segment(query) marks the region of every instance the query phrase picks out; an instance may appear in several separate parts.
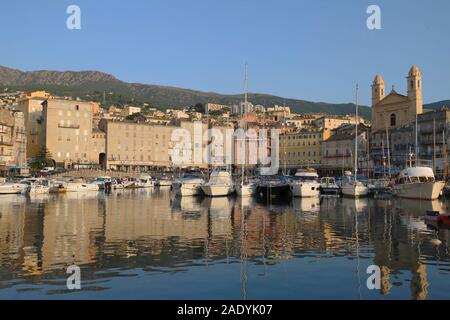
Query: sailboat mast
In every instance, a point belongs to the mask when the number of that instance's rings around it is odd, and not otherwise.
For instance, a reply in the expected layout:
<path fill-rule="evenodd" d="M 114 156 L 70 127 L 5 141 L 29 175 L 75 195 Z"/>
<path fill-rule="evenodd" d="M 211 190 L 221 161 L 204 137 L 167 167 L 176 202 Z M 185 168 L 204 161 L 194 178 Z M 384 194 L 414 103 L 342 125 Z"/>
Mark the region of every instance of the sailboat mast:
<path fill-rule="evenodd" d="M 445 138 L 445 129 L 443 129 L 442 136 L 443 141 L 442 150 L 443 167 L 443 172 L 444 180 L 446 180 L 447 176 L 447 150 Z"/>
<path fill-rule="evenodd" d="M 434 174 L 435 176 L 437 172 L 436 163 L 436 133 L 435 126 L 436 128 L 435 113 L 433 116 L 433 166 Z"/>
<path fill-rule="evenodd" d="M 416 113 L 415 124 L 415 147 L 416 161 L 418 158 L 418 151 L 419 153 L 418 144 L 418 117 Z"/>
<path fill-rule="evenodd" d="M 356 116 L 355 135 L 355 149 L 354 168 L 354 176 L 356 181 L 356 179 L 358 170 L 357 166 L 358 160 L 358 125 L 359 121 L 358 110 L 358 106 L 359 100 L 358 102 L 359 96 L 359 86 L 357 83 L 356 88 Z"/>
<path fill-rule="evenodd" d="M 245 117 L 244 122 L 244 132 L 245 130 L 244 137 L 244 162 L 242 166 L 242 175 L 241 180 L 242 186 L 244 183 L 245 167 L 247 156 L 247 145 L 246 141 L 247 123 L 247 114 L 248 94 L 248 66 L 246 62 L 244 70 L 244 115 Z M 242 122 L 242 117 L 241 120 Z"/>
<path fill-rule="evenodd" d="M 391 176 L 391 169 L 390 152 L 390 142 L 388 126 L 386 123 L 386 132 L 387 150 L 388 168 L 389 179 Z"/>
<path fill-rule="evenodd" d="M 286 168 L 287 170 L 286 163 L 286 119 L 285 104 L 283 104 L 283 118 L 284 136 L 283 140 L 284 140 L 283 144 L 284 154 L 284 170 L 283 175 L 286 175 Z"/>

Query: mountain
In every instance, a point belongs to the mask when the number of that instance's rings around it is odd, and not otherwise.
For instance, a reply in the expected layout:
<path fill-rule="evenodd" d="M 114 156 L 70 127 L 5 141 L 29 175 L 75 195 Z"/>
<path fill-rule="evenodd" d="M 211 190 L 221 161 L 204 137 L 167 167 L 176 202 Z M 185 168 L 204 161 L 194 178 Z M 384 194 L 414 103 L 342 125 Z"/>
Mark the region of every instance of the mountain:
<path fill-rule="evenodd" d="M 426 109 L 440 109 L 444 107 L 450 108 L 450 100 L 444 100 L 437 102 L 428 104 L 424 104 L 423 108 Z"/>
<path fill-rule="evenodd" d="M 0 88 L 7 88 L 13 90 L 45 90 L 55 95 L 79 97 L 88 100 L 103 101 L 103 92 L 107 92 L 106 97 L 107 105 L 116 104 L 116 105 L 148 103 L 153 106 L 164 108 L 173 107 L 186 107 L 201 103 L 238 104 L 243 100 L 242 94 L 228 95 L 210 92 L 204 92 L 173 87 L 124 82 L 109 74 L 97 71 L 82 71 L 78 72 L 68 71 L 49 71 L 45 70 L 25 72 L 18 70 L 0 66 Z M 265 106 L 281 105 L 285 104 L 291 107 L 292 112 L 301 113 L 320 112 L 328 114 L 344 115 L 355 113 L 355 105 L 351 103 L 343 104 L 337 104 L 321 102 L 313 102 L 296 99 L 289 99 L 268 94 L 250 93 L 249 100 L 254 104 L 261 104 Z M 371 111 L 369 107 L 361 106 L 359 110 L 361 116 L 367 119 L 371 119 Z M 427 108 L 440 108 L 444 102 L 423 106 Z M 450 105 L 450 101 L 446 101 L 446 105 Z"/>

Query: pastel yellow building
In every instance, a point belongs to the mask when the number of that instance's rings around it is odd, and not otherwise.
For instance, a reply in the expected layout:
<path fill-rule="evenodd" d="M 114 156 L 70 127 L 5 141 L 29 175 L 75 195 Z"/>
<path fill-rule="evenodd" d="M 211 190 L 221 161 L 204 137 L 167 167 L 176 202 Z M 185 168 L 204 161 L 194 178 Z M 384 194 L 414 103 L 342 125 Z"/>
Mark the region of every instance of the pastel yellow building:
<path fill-rule="evenodd" d="M 89 102 L 85 102 L 74 100 L 58 99 L 54 98 L 46 100 L 42 103 L 43 109 L 42 138 L 42 142 L 50 152 L 56 165 L 67 167 L 71 167 L 83 165 L 84 166 L 91 164 L 91 159 L 95 156 L 98 160 L 100 155 L 90 155 L 91 149 L 91 141 L 93 118 L 92 106 Z M 97 159 L 94 164 L 99 164 Z"/>
<path fill-rule="evenodd" d="M 313 122 L 315 126 L 320 127 L 327 128 L 325 129 L 331 130 L 335 129 L 345 124 L 355 124 L 356 122 L 356 117 L 354 116 L 339 116 L 329 115 L 325 115 L 321 117 L 314 120 Z M 364 123 L 364 119 L 360 118 L 360 123 Z"/>
<path fill-rule="evenodd" d="M 285 165 L 290 168 L 305 167 L 318 167 L 322 162 L 322 153 L 321 146 L 323 141 L 329 138 L 330 134 L 330 130 L 316 127 L 308 127 L 291 132 L 287 132 L 286 135 L 280 135 L 280 166 Z"/>
<path fill-rule="evenodd" d="M 18 109 L 23 113 L 26 129 L 26 134 L 27 146 L 26 150 L 27 158 L 31 159 L 38 153 L 42 140 L 42 120 L 43 122 L 42 113 L 43 108 L 42 104 L 45 100 L 50 98 L 50 96 L 47 92 L 43 91 L 37 91 L 33 92 L 18 100 Z"/>
<path fill-rule="evenodd" d="M 170 140 L 173 127 L 171 126 L 158 125 L 128 121 L 108 120 L 102 119 L 99 125 L 100 129 L 105 133 L 106 146 L 105 144 L 106 161 L 105 165 L 107 169 L 117 169 L 121 170 L 138 169 L 147 170 L 152 167 L 161 166 L 170 166 L 170 155 L 169 150 L 171 146 Z"/>

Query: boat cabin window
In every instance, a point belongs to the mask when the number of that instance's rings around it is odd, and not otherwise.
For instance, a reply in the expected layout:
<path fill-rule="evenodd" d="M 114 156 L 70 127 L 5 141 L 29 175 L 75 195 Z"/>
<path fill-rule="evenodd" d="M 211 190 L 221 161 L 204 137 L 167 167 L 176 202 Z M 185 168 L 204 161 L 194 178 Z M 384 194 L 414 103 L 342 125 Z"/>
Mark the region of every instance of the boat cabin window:
<path fill-rule="evenodd" d="M 416 183 L 419 182 L 419 178 L 417 177 L 410 177 L 410 179 L 412 183 Z"/>

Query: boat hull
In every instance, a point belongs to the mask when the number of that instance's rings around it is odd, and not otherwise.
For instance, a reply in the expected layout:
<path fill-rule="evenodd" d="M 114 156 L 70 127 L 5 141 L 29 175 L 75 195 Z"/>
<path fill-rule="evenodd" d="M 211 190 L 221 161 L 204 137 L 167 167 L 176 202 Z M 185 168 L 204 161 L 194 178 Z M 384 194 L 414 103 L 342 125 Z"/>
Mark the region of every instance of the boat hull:
<path fill-rule="evenodd" d="M 202 192 L 201 185 L 183 184 L 174 184 L 173 186 L 173 190 L 177 196 L 196 196 L 201 194 Z"/>
<path fill-rule="evenodd" d="M 248 197 L 256 194 L 257 190 L 257 185 L 251 184 L 246 184 L 242 185 L 238 184 L 237 186 L 236 184 L 236 192 L 239 196 L 244 197 Z"/>
<path fill-rule="evenodd" d="M 85 184 L 73 183 L 69 183 L 66 188 L 66 192 L 78 192 L 95 191 L 99 191 L 99 186 L 96 184 Z"/>
<path fill-rule="evenodd" d="M 340 194 L 340 190 L 339 187 L 335 186 L 337 187 L 322 187 L 320 188 L 321 192 L 321 194 L 326 195 L 338 195 Z"/>
<path fill-rule="evenodd" d="M 357 198 L 362 198 L 367 197 L 369 192 L 367 187 L 363 186 L 362 186 L 347 185 L 342 187 L 342 194 L 344 197 Z"/>
<path fill-rule="evenodd" d="M 445 185 L 444 182 L 423 182 L 421 183 L 412 183 L 397 185 L 395 185 L 393 191 L 394 195 L 400 198 L 408 199 L 421 200 L 434 200 L 438 199 Z"/>
<path fill-rule="evenodd" d="M 170 187 L 172 185 L 172 181 L 168 180 L 159 180 L 157 184 L 157 186 L 162 187 Z"/>
<path fill-rule="evenodd" d="M 30 195 L 35 195 L 48 194 L 50 190 L 50 187 L 44 186 L 32 186 L 30 190 Z"/>
<path fill-rule="evenodd" d="M 201 188 L 205 195 L 205 196 L 212 197 L 228 196 L 229 195 L 234 191 L 232 186 L 224 185 L 205 185 L 201 187 Z"/>
<path fill-rule="evenodd" d="M 271 198 L 291 198 L 292 194 L 290 186 L 287 183 L 286 185 L 278 186 L 267 186 L 269 185 L 258 186 L 257 191 L 257 193 L 258 197 L 266 199 Z"/>
<path fill-rule="evenodd" d="M 8 184 L 4 185 L 0 185 L 0 195 L 3 194 L 21 194 L 26 193 L 27 189 L 27 187 L 26 185 L 18 184 Z"/>
<path fill-rule="evenodd" d="M 316 183 L 295 183 L 291 184 L 291 189 L 293 197 L 311 198 L 320 196 L 320 184 Z"/>

